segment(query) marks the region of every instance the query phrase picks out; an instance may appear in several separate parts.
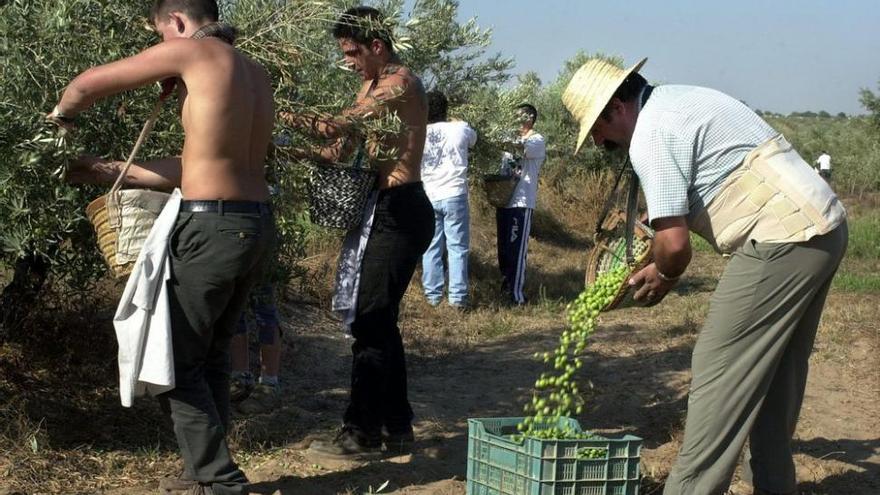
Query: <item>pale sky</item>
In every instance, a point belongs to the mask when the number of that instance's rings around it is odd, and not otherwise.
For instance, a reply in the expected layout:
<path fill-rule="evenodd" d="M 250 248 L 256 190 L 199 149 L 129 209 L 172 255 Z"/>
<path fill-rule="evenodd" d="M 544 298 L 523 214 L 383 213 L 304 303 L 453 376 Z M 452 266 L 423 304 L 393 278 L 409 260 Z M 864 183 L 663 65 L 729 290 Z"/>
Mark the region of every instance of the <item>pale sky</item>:
<path fill-rule="evenodd" d="M 880 0 L 741 0 L 733 1 L 695 0 L 630 1 L 580 0 L 460 0 L 460 20 L 476 16 L 480 25 L 494 29 L 494 43 L 490 51 L 498 51 L 517 60 L 514 74 L 535 70 L 545 83 L 554 80 L 563 62 L 581 49 L 622 56 L 628 66 L 645 56 L 650 59 L 641 72 L 649 81 L 708 86 L 725 92 L 758 109 L 784 113 L 809 110 L 851 114 L 864 112 L 858 101 L 858 90 L 864 86 L 877 93 L 880 79 Z"/>

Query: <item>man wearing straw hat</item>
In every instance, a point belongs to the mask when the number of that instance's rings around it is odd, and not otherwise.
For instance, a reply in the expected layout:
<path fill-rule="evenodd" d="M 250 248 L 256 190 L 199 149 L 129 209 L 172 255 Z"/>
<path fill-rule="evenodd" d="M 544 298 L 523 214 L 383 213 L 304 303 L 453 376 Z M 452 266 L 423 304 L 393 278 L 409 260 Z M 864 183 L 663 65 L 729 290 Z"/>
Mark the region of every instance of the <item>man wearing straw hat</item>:
<path fill-rule="evenodd" d="M 663 493 L 703 495 L 723 493 L 729 485 L 740 451 L 748 438 L 751 458 L 747 464 L 757 494 L 790 494 L 797 489 L 790 442 L 804 394 L 809 356 L 830 283 L 845 252 L 847 241 L 846 215 L 842 205 L 827 185 L 777 132 L 740 101 L 712 89 L 675 85 L 652 87 L 638 73 L 645 59 L 625 71 L 602 59 L 591 59 L 579 69 L 563 94 L 563 103 L 581 124 L 576 151 L 590 135 L 597 146 L 626 149 L 644 191 L 651 225 L 656 231 L 653 262 L 627 281 L 636 288 L 635 299 L 651 303 L 659 302 L 682 276 L 691 258 L 689 232 L 697 233 L 730 258 L 712 298 L 708 315 L 693 352 L 692 377 L 683 444 Z"/>
<path fill-rule="evenodd" d="M 158 396 L 165 410 L 169 409 L 184 462 L 184 476 L 162 488 L 186 489 L 195 494 L 246 494 L 247 478 L 232 459 L 225 439 L 230 420 L 229 343 L 250 289 L 259 280 L 274 241 L 274 223 L 267 202 L 269 196 L 264 167 L 274 121 L 272 90 L 266 71 L 233 47 L 234 29 L 218 22 L 218 7 L 214 0 L 155 0 L 150 18 L 164 41 L 132 57 L 87 70 L 69 84 L 50 118 L 67 123 L 102 97 L 161 81 L 176 81 L 185 139 L 181 156 L 133 165 L 123 179 L 128 186 L 162 189 L 181 188 L 183 199 L 167 245 L 171 273 L 167 291 L 173 350 L 175 388 Z M 83 157 L 67 174 L 72 182 L 108 183 L 120 175 L 122 162 Z"/>

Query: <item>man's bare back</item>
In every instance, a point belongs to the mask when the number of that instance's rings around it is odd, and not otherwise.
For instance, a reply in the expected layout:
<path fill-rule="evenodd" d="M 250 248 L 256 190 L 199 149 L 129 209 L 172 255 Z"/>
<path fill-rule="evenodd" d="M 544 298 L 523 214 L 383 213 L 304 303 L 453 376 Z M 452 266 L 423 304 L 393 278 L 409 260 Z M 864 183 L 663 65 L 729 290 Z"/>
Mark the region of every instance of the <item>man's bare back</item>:
<path fill-rule="evenodd" d="M 182 156 L 134 164 L 124 180 L 127 186 L 167 189 L 180 186 L 185 200 L 240 200 L 265 201 L 268 197 L 264 166 L 273 127 L 274 106 L 270 81 L 265 70 L 233 47 L 217 38 L 173 39 L 152 47 L 137 55 L 86 72 L 71 83 L 59 105 L 67 107 L 88 106 L 94 99 L 154 80 L 177 77 L 181 119 L 186 133 Z M 107 183 L 115 179 L 123 163 L 85 157 L 71 168 L 67 178 L 73 182 Z"/>
<path fill-rule="evenodd" d="M 181 77 L 183 84 L 179 91 L 182 124 L 186 135 L 182 156 L 182 171 L 181 186 L 184 198 L 189 200 L 212 199 L 265 201 L 268 197 L 268 190 L 265 180 L 265 160 L 273 127 L 274 107 L 270 82 L 264 69 L 232 47 L 217 39 L 187 40 L 195 54 L 191 63 L 187 65 Z"/>

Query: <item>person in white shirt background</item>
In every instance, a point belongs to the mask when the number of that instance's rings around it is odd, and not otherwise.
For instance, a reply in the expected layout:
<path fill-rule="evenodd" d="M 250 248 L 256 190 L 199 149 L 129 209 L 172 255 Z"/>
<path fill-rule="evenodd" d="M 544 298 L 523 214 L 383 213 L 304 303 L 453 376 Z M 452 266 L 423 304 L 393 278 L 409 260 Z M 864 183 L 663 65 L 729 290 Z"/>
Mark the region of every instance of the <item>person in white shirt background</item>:
<path fill-rule="evenodd" d="M 818 174 L 822 177 L 827 181 L 831 179 L 831 157 L 827 152 L 823 150 L 822 153 L 815 162 L 818 166 Z"/>
<path fill-rule="evenodd" d="M 519 180 L 507 207 L 496 209 L 497 241 L 499 268 L 502 275 L 502 292 L 514 305 L 522 305 L 527 302 L 523 289 L 525 281 L 528 242 L 532 213 L 535 208 L 538 184 L 538 175 L 546 155 L 546 146 L 544 137 L 533 129 L 538 116 L 536 108 L 530 104 L 523 104 L 516 107 L 522 119 L 519 131 L 519 138 L 515 141 L 513 153 L 505 153 L 501 168 L 510 167 Z"/>
<path fill-rule="evenodd" d="M 428 101 L 428 123 L 425 147 L 421 165 L 421 175 L 425 191 L 433 206 L 435 217 L 435 227 L 433 239 L 422 259 L 423 270 L 422 283 L 425 295 L 429 303 L 436 306 L 442 301 L 445 278 L 443 258 L 446 251 L 449 278 L 448 299 L 451 306 L 458 309 L 468 309 L 468 294 L 469 212 L 467 175 L 469 150 L 477 142 L 477 133 L 464 121 L 447 119 L 448 101 L 443 93 L 435 90 L 427 93 Z"/>

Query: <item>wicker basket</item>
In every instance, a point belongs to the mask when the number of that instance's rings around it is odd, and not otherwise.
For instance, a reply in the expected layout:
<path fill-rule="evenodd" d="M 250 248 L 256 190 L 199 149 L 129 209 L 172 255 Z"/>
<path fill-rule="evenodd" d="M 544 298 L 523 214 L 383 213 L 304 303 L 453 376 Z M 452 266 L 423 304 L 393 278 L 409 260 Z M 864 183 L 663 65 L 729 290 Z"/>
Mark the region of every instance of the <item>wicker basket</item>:
<path fill-rule="evenodd" d="M 91 202 L 86 209 L 87 216 L 95 228 L 99 250 L 114 277 L 121 278 L 130 274 L 142 246 L 152 226 L 168 198 L 170 194 L 149 190 L 119 190 L 100 197 Z M 116 199 L 111 199 L 112 193 Z"/>
<path fill-rule="evenodd" d="M 87 216 L 95 228 L 99 250 L 112 274 L 117 278 L 125 277 L 131 273 L 138 254 L 155 220 L 158 216 L 169 195 L 165 193 L 147 190 L 122 190 L 121 186 L 137 152 L 154 126 L 164 101 L 160 98 L 156 103 L 117 179 L 108 193 L 92 201 L 86 208 Z"/>
<path fill-rule="evenodd" d="M 375 170 L 350 165 L 319 163 L 311 164 L 308 185 L 310 218 L 313 223 L 326 227 L 348 230 L 358 226 L 362 221 L 364 206 L 370 191 L 375 187 L 378 174 Z"/>
<path fill-rule="evenodd" d="M 600 310 L 602 311 L 639 305 L 644 305 L 633 300 L 634 289 L 627 282 L 631 276 L 652 262 L 653 258 L 653 230 L 640 222 L 635 222 L 632 245 L 633 263 L 628 264 L 626 257 L 626 238 L 625 234 L 626 214 L 621 210 L 617 210 L 608 215 L 603 224 L 601 232 L 594 238 L 595 244 L 589 253 L 586 277 L 586 284 L 591 285 L 601 274 L 624 265 L 629 266 L 627 273 L 613 301 Z"/>
<path fill-rule="evenodd" d="M 489 203 L 496 208 L 503 208 L 507 207 L 520 178 L 510 175 L 501 175 L 493 174 L 483 176 L 483 188 L 486 194 Z"/>

